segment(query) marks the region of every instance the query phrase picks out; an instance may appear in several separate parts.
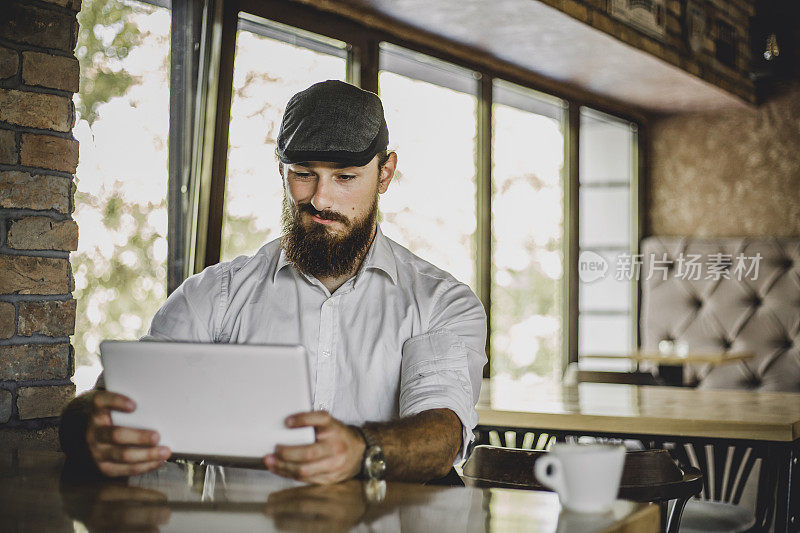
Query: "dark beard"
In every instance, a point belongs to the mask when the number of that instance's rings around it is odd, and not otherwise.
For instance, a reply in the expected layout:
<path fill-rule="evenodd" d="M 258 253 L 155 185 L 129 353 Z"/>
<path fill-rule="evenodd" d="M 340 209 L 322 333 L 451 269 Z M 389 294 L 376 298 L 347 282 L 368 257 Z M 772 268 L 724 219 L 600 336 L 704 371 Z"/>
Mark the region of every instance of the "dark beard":
<path fill-rule="evenodd" d="M 298 204 L 295 208 L 290 205 L 288 199 L 284 196 L 282 214 L 282 223 L 283 233 L 281 241 L 287 260 L 302 272 L 317 278 L 327 277 L 336 278 L 353 273 L 368 250 L 377 216 L 378 206 L 377 193 L 370 211 L 362 218 L 351 222 L 338 213 L 327 211 L 319 212 L 310 203 Z M 342 222 L 348 231 L 344 236 L 334 235 L 328 232 L 324 225 L 312 222 L 310 229 L 305 227 L 301 218 L 303 212 L 313 215 L 318 215 L 324 218 Z"/>

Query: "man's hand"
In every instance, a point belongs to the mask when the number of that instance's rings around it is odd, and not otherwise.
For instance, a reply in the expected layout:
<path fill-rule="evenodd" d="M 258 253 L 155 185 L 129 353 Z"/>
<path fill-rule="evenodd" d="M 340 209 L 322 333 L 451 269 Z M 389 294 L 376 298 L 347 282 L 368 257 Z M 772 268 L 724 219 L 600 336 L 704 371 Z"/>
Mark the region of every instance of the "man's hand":
<path fill-rule="evenodd" d="M 86 434 L 86 442 L 91 456 L 99 471 L 106 476 L 115 477 L 137 475 L 160 467 L 171 454 L 170 448 L 157 446 L 160 436 L 154 431 L 136 429 L 111 425 L 111 411 L 131 412 L 135 410 L 135 403 L 124 395 L 106 391 L 96 391 L 92 395 Z"/>
<path fill-rule="evenodd" d="M 323 410 L 292 415 L 286 419 L 286 425 L 291 428 L 314 427 L 316 432 L 316 442 L 309 445 L 287 446 L 277 445 L 274 453 L 266 456 L 263 461 L 270 471 L 282 476 L 317 484 L 330 484 L 351 478 L 360 471 L 365 444 L 358 432 L 335 419 Z"/>
<path fill-rule="evenodd" d="M 367 505 L 361 480 L 350 480 L 333 486 L 307 485 L 295 487 L 270 493 L 263 512 L 274 520 L 274 525 L 278 530 L 295 531 L 347 531 L 354 527 L 363 517 L 367 509 Z"/>

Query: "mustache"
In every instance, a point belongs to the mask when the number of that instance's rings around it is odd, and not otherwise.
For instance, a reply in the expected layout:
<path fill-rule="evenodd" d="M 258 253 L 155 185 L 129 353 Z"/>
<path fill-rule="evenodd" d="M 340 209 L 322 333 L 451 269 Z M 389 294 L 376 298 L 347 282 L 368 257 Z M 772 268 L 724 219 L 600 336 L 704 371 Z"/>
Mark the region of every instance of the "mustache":
<path fill-rule="evenodd" d="M 340 222 L 346 225 L 349 225 L 349 220 L 339 213 L 331 210 L 318 210 L 311 205 L 311 203 L 304 203 L 296 205 L 298 213 L 304 213 L 316 216 L 323 219 Z"/>

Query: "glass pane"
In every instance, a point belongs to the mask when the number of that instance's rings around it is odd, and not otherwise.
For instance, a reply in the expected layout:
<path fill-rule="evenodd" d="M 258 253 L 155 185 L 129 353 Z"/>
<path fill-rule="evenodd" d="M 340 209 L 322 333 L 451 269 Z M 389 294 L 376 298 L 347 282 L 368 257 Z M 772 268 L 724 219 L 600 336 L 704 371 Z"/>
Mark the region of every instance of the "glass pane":
<path fill-rule="evenodd" d="M 586 354 L 599 355 L 614 354 L 619 355 L 627 353 L 631 350 L 631 320 L 627 314 L 619 315 L 605 315 L 581 314 L 579 318 L 579 354 Z"/>
<path fill-rule="evenodd" d="M 115 2 L 112 10 L 106 2 L 84 0 L 79 17 L 81 26 L 76 52 L 81 68 L 80 92 L 75 95 L 77 117 L 74 134 L 79 143 L 80 161 L 76 174 L 75 219 L 80 229 L 79 249 L 71 255 L 77 305 L 75 336 L 75 373 L 73 379 L 78 393 L 93 387 L 100 369 L 97 352 L 102 339 L 135 339 L 146 333 L 152 316 L 166 298 L 167 222 L 167 160 L 169 101 L 170 10 L 130 0 Z"/>
<path fill-rule="evenodd" d="M 626 279 L 625 270 L 619 273 L 621 257 L 631 257 L 630 251 L 634 249 L 631 192 L 635 177 L 634 155 L 637 140 L 635 124 L 586 108 L 580 108 L 580 152 L 579 227 L 581 254 L 579 261 L 579 356 L 590 354 L 626 353 L 630 351 L 636 317 L 631 315 L 633 282 Z M 581 369 L 626 370 L 631 369 L 630 362 L 624 360 L 580 358 Z M 584 263 L 604 263 L 606 268 L 602 276 L 590 268 L 585 271 L 580 270 Z"/>
<path fill-rule="evenodd" d="M 630 182 L 633 165 L 632 160 L 632 131 L 630 123 L 584 108 L 581 111 L 580 148 L 580 177 L 581 183 L 605 182 Z"/>
<path fill-rule="evenodd" d="M 562 176 L 564 140 L 561 117 L 562 109 L 560 104 L 544 101 L 533 92 L 505 83 L 495 83 L 493 145 L 493 187 L 492 210 L 493 222 L 492 307 L 492 375 L 510 374 L 516 377 L 528 372 L 549 377 L 559 375 L 561 368 L 561 295 L 563 271 L 562 243 L 563 229 L 563 195 Z M 498 100 L 508 102 L 514 106 L 501 104 Z"/>
<path fill-rule="evenodd" d="M 626 276 L 627 272 L 625 263 L 620 261 L 620 257 L 627 257 L 629 266 L 631 262 L 631 257 L 629 253 L 595 251 L 583 251 L 579 263 L 579 270 L 584 263 L 583 259 L 594 258 L 593 254 L 599 255 L 606 266 L 604 274 L 590 272 L 586 274 L 580 273 L 580 285 L 579 294 L 581 311 L 629 311 L 631 306 L 631 296 L 632 282 Z"/>
<path fill-rule="evenodd" d="M 477 126 L 476 120 L 477 100 L 475 92 L 467 93 L 424 80 L 429 79 L 445 81 L 455 78 L 468 81 L 473 88 L 477 88 L 475 77 L 468 71 L 427 58 L 417 62 L 413 77 L 383 70 L 379 74 L 380 94 L 384 105 L 389 131 L 389 147 L 398 154 L 398 168 L 392 184 L 380 200 L 382 218 L 381 229 L 385 234 L 424 259 L 449 272 L 458 279 L 475 287 L 474 264 L 474 233 L 476 229 L 475 141 Z M 381 65 L 390 64 L 385 54 L 391 55 L 396 47 L 381 46 Z M 441 71 L 446 71 L 447 76 L 441 76 Z"/>
<path fill-rule="evenodd" d="M 227 261 L 243 254 L 250 255 L 267 242 L 281 236 L 280 218 L 283 189 L 275 154 L 276 140 L 285 106 L 292 95 L 317 82 L 332 79 L 344 80 L 346 73 L 346 44 L 248 16 L 240 19 L 236 44 L 227 172 L 221 247 L 221 261 Z"/>
<path fill-rule="evenodd" d="M 629 250 L 631 235 L 630 208 L 630 192 L 628 187 L 581 187 L 580 192 L 580 223 L 580 247 L 603 247 L 614 246 Z"/>

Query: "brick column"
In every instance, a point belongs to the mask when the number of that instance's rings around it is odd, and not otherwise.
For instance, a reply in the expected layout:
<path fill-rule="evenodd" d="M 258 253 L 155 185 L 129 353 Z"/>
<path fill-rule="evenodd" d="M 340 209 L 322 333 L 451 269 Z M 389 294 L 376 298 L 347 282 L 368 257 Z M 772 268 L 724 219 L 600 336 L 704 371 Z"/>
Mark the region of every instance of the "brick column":
<path fill-rule="evenodd" d="M 79 66 L 74 54 L 78 27 L 76 17 L 81 0 L 2 0 L 0 11 L 0 443 L 4 446 L 54 449 L 58 446 L 57 427 L 60 410 L 76 393 L 70 378 L 74 371 L 73 351 L 68 337 L 74 333 L 75 307 L 69 252 L 77 248 L 78 228 L 71 216 L 74 208 L 74 176 L 78 160 L 78 143 L 72 136 L 75 114 L 72 98 L 79 85 Z"/>

